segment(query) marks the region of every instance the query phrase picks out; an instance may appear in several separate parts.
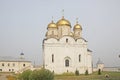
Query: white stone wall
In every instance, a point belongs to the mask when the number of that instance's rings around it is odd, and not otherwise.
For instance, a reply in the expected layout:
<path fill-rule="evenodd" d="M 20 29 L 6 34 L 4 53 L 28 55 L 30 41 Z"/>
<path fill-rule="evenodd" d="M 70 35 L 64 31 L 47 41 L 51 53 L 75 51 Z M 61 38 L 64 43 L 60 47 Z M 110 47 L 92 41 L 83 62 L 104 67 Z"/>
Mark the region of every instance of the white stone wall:
<path fill-rule="evenodd" d="M 57 28 L 48 28 L 48 30 L 46 34 L 47 38 L 53 37 L 57 38 L 58 32 Z"/>
<path fill-rule="evenodd" d="M 75 29 L 74 32 L 74 38 L 77 38 L 75 39 L 82 37 L 82 30 L 78 29 Z"/>
<path fill-rule="evenodd" d="M 104 66 L 103 71 L 111 71 L 120 72 L 120 67 L 105 67 Z"/>
<path fill-rule="evenodd" d="M 21 61 L 23 62 L 19 61 L 0 61 L 0 72 L 21 72 L 29 68 L 30 69 L 32 65 L 31 62 Z M 2 65 L 3 63 L 4 65 L 5 66 Z"/>
<path fill-rule="evenodd" d="M 58 35 L 60 38 L 66 35 L 69 35 L 70 33 L 70 26 L 59 26 L 58 29 Z"/>
<path fill-rule="evenodd" d="M 92 64 L 93 66 L 92 59 L 92 53 L 88 51 L 87 58 L 87 60 L 88 72 L 91 73 L 93 72 L 93 68 L 92 70 L 93 67 Z"/>
<path fill-rule="evenodd" d="M 99 69 L 103 71 L 104 65 L 105 64 L 97 64 L 97 69 Z"/>
<path fill-rule="evenodd" d="M 87 69 L 90 72 L 88 73 L 92 73 L 92 65 L 91 63 L 92 61 L 90 53 L 88 55 L 87 48 L 87 42 L 86 44 L 85 40 L 81 39 L 79 39 L 76 41 L 75 42 L 74 38 L 67 36 L 65 36 L 60 39 L 59 40 L 52 38 L 45 40 L 44 41 L 43 46 L 44 46 L 43 50 L 44 54 L 44 64 L 45 68 L 55 72 L 56 74 L 60 74 L 66 72 L 72 72 L 74 73 L 76 69 L 80 71 L 79 72 L 80 74 L 84 74 Z M 70 66 L 68 67 L 65 66 L 65 59 L 68 58 L 69 58 L 70 64 Z M 54 62 L 52 62 L 52 54 L 54 54 Z M 81 55 L 81 59 L 79 63 L 79 55 Z M 68 39 L 68 42 L 66 42 L 66 39 Z"/>

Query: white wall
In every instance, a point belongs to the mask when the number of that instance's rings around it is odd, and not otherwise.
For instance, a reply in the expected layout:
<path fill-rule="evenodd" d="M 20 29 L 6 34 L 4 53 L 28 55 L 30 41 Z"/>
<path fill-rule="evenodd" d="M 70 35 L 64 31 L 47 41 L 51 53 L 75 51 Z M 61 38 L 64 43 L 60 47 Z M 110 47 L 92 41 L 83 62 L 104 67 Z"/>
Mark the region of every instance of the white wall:
<path fill-rule="evenodd" d="M 76 41 L 75 42 L 74 38 L 67 36 L 65 36 L 63 37 L 61 39 L 57 40 L 52 38 L 50 39 L 45 40 L 43 44 L 44 46 L 43 50 L 44 54 L 44 60 L 45 68 L 55 72 L 56 74 L 60 74 L 64 72 L 72 72 L 74 73 L 76 69 L 79 70 L 79 73 L 84 74 L 87 69 L 90 72 L 88 73 L 92 73 L 92 65 L 91 63 L 92 61 L 90 53 L 89 54 L 88 56 L 87 47 L 87 43 L 84 41 L 86 40 L 80 39 Z M 65 67 L 65 58 L 68 57 L 70 58 L 70 65 L 69 67 Z M 52 54 L 54 54 L 54 63 L 52 63 Z M 79 53 L 81 56 L 81 60 L 79 63 Z M 68 39 L 68 42 L 66 42 L 66 39 Z M 86 60 L 90 59 L 89 60 L 89 61 Z"/>
<path fill-rule="evenodd" d="M 32 66 L 31 62 L 21 61 L 0 61 L 0 72 L 20 72 L 31 67 Z M 5 66 L 2 65 L 3 63 L 4 65 Z M 25 66 L 22 65 L 26 64 L 25 65 Z M 8 64 L 9 64 L 9 65 L 8 66 Z"/>

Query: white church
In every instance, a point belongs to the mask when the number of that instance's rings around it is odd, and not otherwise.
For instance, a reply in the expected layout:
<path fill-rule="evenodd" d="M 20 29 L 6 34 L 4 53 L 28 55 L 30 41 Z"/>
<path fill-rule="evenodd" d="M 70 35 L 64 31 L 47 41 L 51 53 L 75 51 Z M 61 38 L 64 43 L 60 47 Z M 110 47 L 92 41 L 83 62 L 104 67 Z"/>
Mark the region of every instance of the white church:
<path fill-rule="evenodd" d="M 92 54 L 91 56 L 92 51 L 88 49 L 87 45 L 87 41 L 82 37 L 82 28 L 80 24 L 79 25 L 77 20 L 76 23 L 73 27 L 73 31 L 70 29 L 72 28 L 71 24 L 68 20 L 64 18 L 64 15 L 61 19 L 56 22 L 56 23 L 52 21 L 52 22 L 48 24 L 47 29 L 46 35 L 44 40 L 43 41 L 43 57 L 44 65 L 43 65 L 45 69 L 48 69 L 56 74 L 61 74 L 65 72 L 71 72 L 75 73 L 76 70 L 78 70 L 80 74 L 85 74 L 85 73 L 87 70 L 90 75 L 92 72 Z"/>

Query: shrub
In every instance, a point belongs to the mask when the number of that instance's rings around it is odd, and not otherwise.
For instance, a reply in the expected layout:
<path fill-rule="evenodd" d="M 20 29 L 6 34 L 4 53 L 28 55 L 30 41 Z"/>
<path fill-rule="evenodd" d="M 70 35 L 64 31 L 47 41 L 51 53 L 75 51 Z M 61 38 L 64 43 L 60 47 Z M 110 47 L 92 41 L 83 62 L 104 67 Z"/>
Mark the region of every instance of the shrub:
<path fill-rule="evenodd" d="M 32 70 L 27 70 L 20 74 L 19 73 L 18 79 L 21 80 L 54 80 L 54 74 L 50 71 L 46 69 L 39 69 L 41 70 L 37 70 L 31 71 Z"/>
<path fill-rule="evenodd" d="M 30 76 L 29 77 L 30 80 L 54 80 L 54 74 L 50 71 L 46 69 L 42 69 L 40 70 L 34 70 Z"/>
<path fill-rule="evenodd" d="M 101 69 L 98 69 L 98 75 L 101 75 Z"/>
<path fill-rule="evenodd" d="M 88 75 L 88 70 L 86 70 L 85 73 L 85 75 Z"/>
<path fill-rule="evenodd" d="M 18 79 L 23 80 L 29 80 L 29 77 L 32 72 L 31 70 L 27 70 L 23 72 L 21 73 L 23 74 L 19 74 Z"/>
<path fill-rule="evenodd" d="M 75 72 L 76 77 L 77 76 L 79 75 L 79 71 L 77 69 Z"/>

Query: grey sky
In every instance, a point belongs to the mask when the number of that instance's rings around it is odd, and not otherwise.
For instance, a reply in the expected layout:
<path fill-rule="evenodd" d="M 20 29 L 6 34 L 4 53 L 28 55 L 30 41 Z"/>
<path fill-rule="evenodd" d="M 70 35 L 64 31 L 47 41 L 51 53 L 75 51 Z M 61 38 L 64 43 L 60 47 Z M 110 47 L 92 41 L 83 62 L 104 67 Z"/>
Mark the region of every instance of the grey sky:
<path fill-rule="evenodd" d="M 78 22 L 82 25 L 83 31 L 82 30 L 83 35 L 83 39 L 84 37 L 88 42 L 88 46 L 93 52 L 93 61 L 95 65 L 99 57 L 105 64 L 105 66 L 120 66 L 120 58 L 117 57 L 120 53 L 120 4 L 120 0 L 0 0 L 0 56 L 9 56 L 18 57 L 21 52 L 23 51 L 25 55 L 26 58 L 36 62 L 36 64 L 42 64 L 42 41 L 45 36 L 46 30 L 47 32 L 47 27 L 48 23 L 50 23 L 52 19 L 52 15 L 54 17 L 54 21 L 57 22 L 62 16 L 62 9 L 64 9 L 64 14 L 65 18 L 69 20 L 71 23 L 73 27 L 74 25 L 77 17 L 79 18 Z"/>

